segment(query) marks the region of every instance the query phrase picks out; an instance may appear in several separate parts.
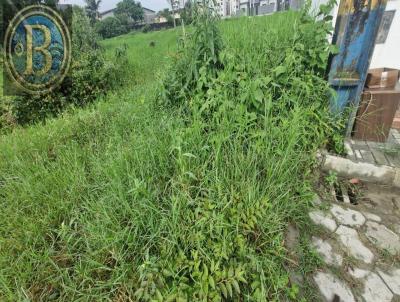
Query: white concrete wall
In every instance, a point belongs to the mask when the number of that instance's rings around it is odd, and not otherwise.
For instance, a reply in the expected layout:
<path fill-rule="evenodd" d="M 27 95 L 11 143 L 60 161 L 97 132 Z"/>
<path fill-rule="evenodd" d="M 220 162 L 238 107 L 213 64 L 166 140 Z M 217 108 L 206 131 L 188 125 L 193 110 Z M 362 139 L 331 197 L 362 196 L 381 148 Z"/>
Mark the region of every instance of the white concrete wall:
<path fill-rule="evenodd" d="M 392 0 L 387 2 L 386 10 L 396 10 L 390 30 L 387 37 L 385 44 L 376 44 L 370 67 L 372 68 L 385 67 L 400 69 L 400 0 Z"/>

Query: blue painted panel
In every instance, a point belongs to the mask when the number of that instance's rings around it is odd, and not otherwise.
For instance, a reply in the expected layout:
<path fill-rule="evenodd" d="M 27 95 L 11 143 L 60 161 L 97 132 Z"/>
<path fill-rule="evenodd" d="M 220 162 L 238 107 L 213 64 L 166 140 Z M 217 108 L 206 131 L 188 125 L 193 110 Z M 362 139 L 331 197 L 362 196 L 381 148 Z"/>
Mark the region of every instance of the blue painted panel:
<path fill-rule="evenodd" d="M 334 34 L 333 43 L 337 45 L 340 53 L 333 57 L 331 61 L 329 76 L 329 81 L 334 90 L 337 92 L 337 97 L 331 103 L 331 109 L 335 112 L 342 112 L 347 106 L 351 105 L 358 106 L 360 98 L 365 82 L 370 62 L 373 52 L 375 44 L 375 40 L 386 4 L 386 0 L 342 0 L 339 7 L 339 12 Z M 352 121 L 350 121 L 350 127 L 352 127 Z"/>

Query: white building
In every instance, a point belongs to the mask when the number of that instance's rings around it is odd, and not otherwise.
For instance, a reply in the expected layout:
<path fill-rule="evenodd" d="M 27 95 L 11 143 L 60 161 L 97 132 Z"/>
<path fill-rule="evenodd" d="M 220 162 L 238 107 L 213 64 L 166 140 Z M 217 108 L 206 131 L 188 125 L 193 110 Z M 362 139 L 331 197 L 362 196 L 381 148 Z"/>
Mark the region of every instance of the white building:
<path fill-rule="evenodd" d="M 240 0 L 240 4 L 239 8 L 242 15 L 264 15 L 273 13 L 277 11 L 282 11 L 290 9 L 293 10 L 300 10 L 302 7 L 305 0 Z"/>
<path fill-rule="evenodd" d="M 217 0 L 216 3 L 216 9 L 219 15 L 223 18 L 227 17 L 234 16 L 236 15 L 239 9 L 240 2 L 239 1 L 241 0 Z"/>

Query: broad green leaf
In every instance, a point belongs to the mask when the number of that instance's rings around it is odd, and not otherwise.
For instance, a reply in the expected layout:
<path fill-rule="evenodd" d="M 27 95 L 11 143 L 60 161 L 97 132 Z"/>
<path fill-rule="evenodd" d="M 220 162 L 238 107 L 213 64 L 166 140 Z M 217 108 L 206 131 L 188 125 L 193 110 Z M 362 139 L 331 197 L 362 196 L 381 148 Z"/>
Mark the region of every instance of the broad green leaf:
<path fill-rule="evenodd" d="M 232 286 L 230 282 L 227 282 L 226 285 L 227 290 L 230 297 L 233 297 L 233 293 Z"/>
<path fill-rule="evenodd" d="M 286 72 L 286 67 L 281 65 L 277 67 L 276 67 L 274 71 L 274 72 L 276 76 L 280 76 L 282 74 Z"/>
<path fill-rule="evenodd" d="M 213 276 L 210 275 L 209 278 L 209 284 L 214 290 L 215 288 L 215 282 Z"/>
<path fill-rule="evenodd" d="M 262 91 L 261 89 L 257 89 L 254 93 L 254 96 L 257 101 L 262 102 L 263 98 L 263 96 L 264 96 Z"/>
<path fill-rule="evenodd" d="M 232 284 L 235 290 L 239 295 L 240 292 L 240 288 L 238 282 L 236 280 L 232 280 Z"/>
<path fill-rule="evenodd" d="M 219 286 L 221 290 L 224 297 L 227 298 L 228 298 L 228 295 L 226 285 L 225 287 L 224 283 L 220 283 Z"/>

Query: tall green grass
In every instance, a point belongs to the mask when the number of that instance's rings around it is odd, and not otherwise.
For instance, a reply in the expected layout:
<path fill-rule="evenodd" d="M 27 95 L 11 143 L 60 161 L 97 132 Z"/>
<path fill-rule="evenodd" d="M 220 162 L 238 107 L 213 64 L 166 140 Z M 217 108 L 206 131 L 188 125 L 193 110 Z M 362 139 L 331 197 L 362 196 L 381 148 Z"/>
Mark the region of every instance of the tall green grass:
<path fill-rule="evenodd" d="M 293 13 L 285 13 L 262 18 L 240 19 L 219 23 L 225 49 L 221 58 L 225 68 L 211 79 L 200 73 L 198 84 L 187 99 L 187 107 L 161 105 L 157 74 L 172 75 L 166 65 L 181 57 L 176 51 L 177 31 L 129 35 L 105 41 L 105 46 L 111 54 L 118 45 L 127 43 L 135 74 L 131 84 L 93 107 L 68 113 L 43 125 L 20 129 L 0 138 L 0 300 L 67 301 L 263 301 L 284 299 L 291 296 L 292 291 L 285 265 L 289 256 L 284 246 L 284 232 L 289 221 L 304 225 L 311 194 L 312 154 L 324 140 L 326 134 L 320 128 L 328 95 L 321 77 L 312 67 L 298 70 L 293 60 L 284 72 L 279 68 L 289 56 L 297 54 L 300 15 Z M 311 24 L 307 31 L 313 34 L 318 28 Z M 150 47 L 150 41 L 155 41 L 156 47 Z M 304 85 L 292 91 L 293 86 Z"/>
<path fill-rule="evenodd" d="M 180 31 L 171 29 L 154 32 L 144 33 L 134 33 L 105 40 L 101 43 L 111 57 L 115 53 L 115 49 L 125 44 L 128 48 L 128 55 L 131 79 L 133 85 L 139 84 L 142 85 L 155 80 L 157 73 L 162 72 L 169 59 L 176 52 L 178 36 L 180 35 Z M 154 42 L 154 46 L 150 46 L 151 42 Z"/>
<path fill-rule="evenodd" d="M 137 291 L 136 296 L 146 301 L 157 298 L 157 292 L 149 290 L 149 281 L 159 291 L 158 296 L 206 301 L 235 300 L 247 299 L 257 301 L 283 299 L 292 292 L 284 264 L 283 230 L 290 220 L 302 221 L 310 189 L 308 182 L 316 149 L 324 142 L 329 126 L 327 107 L 330 89 L 323 77 L 330 47 L 325 39 L 331 28 L 327 18 L 318 21 L 304 12 L 280 14 L 270 19 L 240 19 L 237 29 L 246 28 L 245 32 L 236 31 L 227 25 L 229 38 L 221 44 L 213 17 L 197 18 L 193 30 L 167 74 L 162 92 L 166 104 L 178 108 L 186 119 L 187 127 L 178 152 L 181 169 L 173 179 L 179 184 L 172 194 L 179 205 L 180 218 L 177 225 L 184 225 L 188 232 L 183 236 L 178 232 L 178 238 L 164 255 L 163 247 L 156 249 L 160 257 L 149 260 L 149 268 L 159 283 L 141 277 L 145 282 Z M 161 273 L 163 268 L 169 268 L 167 274 Z M 172 228 L 169 234 L 177 232 Z"/>

